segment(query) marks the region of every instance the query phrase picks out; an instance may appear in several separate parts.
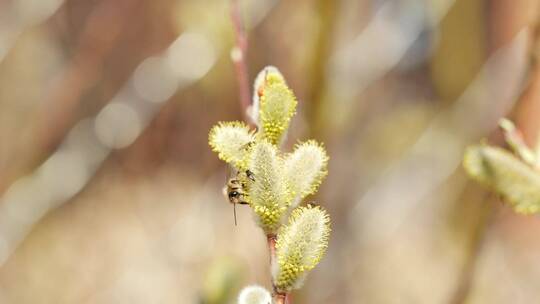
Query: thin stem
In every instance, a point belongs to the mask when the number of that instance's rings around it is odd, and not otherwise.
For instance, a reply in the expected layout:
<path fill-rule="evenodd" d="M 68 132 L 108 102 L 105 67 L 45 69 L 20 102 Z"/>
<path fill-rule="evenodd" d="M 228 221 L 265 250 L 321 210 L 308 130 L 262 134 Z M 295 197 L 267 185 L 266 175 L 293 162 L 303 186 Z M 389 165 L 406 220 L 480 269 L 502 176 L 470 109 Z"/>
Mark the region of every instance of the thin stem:
<path fill-rule="evenodd" d="M 235 66 L 236 75 L 238 83 L 240 96 L 240 103 L 243 116 L 248 123 L 253 125 L 254 123 L 248 114 L 248 110 L 251 106 L 251 102 L 249 86 L 247 63 L 246 62 L 246 57 L 248 46 L 248 42 L 244 27 L 240 15 L 239 0 L 231 0 L 231 18 L 233 25 L 235 36 L 235 45 L 231 51 L 231 58 Z"/>
<path fill-rule="evenodd" d="M 292 304 L 292 301 L 290 297 L 289 293 L 284 293 L 278 292 L 274 282 L 272 282 L 274 302 L 276 304 Z M 276 235 L 270 234 L 268 235 L 267 236 L 267 241 L 269 250 L 270 260 L 270 266 L 274 265 L 275 262 L 276 264 Z"/>
<path fill-rule="evenodd" d="M 233 25 L 235 36 L 235 45 L 231 51 L 231 58 L 234 64 L 239 88 L 240 100 L 240 104 L 244 118 L 251 125 L 255 125 L 255 124 L 248 112 L 252 104 L 250 95 L 247 64 L 246 61 L 246 57 L 248 46 L 248 42 L 244 27 L 241 20 L 239 4 L 239 0 L 231 0 L 231 10 L 230 14 Z M 276 236 L 270 233 L 267 237 L 270 259 L 270 268 L 275 263 L 276 257 Z M 290 298 L 288 293 L 279 293 L 272 281 L 274 303 L 279 304 L 291 304 Z"/>
<path fill-rule="evenodd" d="M 277 304 L 292 304 L 291 299 L 288 293 L 284 294 L 276 293 L 274 296 L 274 303 Z"/>
<path fill-rule="evenodd" d="M 277 294 L 274 297 L 274 303 L 277 304 L 285 304 L 285 296 L 284 296 Z"/>
<path fill-rule="evenodd" d="M 275 249 L 276 243 L 276 235 L 270 234 L 268 235 L 267 236 L 267 240 L 270 256 L 270 263 L 272 266 L 275 261 L 276 255 L 276 247 Z"/>

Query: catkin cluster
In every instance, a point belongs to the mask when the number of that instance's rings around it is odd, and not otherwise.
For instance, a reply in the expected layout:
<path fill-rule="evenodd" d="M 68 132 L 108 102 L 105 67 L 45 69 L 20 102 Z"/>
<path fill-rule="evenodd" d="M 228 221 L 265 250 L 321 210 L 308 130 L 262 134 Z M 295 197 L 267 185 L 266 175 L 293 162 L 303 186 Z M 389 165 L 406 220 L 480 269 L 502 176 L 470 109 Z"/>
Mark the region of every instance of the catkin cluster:
<path fill-rule="evenodd" d="M 281 73 L 275 67 L 268 67 L 261 71 L 255 81 L 253 105 L 249 111 L 251 117 L 256 123 L 256 128 L 252 129 L 244 122 L 221 122 L 212 128 L 209 135 L 209 143 L 220 159 L 232 166 L 238 176 L 242 176 L 243 197 L 252 209 L 256 221 L 268 237 L 276 237 L 276 260 L 272 266 L 273 282 L 278 292 L 284 293 L 299 287 L 308 272 L 316 266 L 326 251 L 330 229 L 330 219 L 324 208 L 308 205 L 303 207 L 302 202 L 306 196 L 314 194 L 327 174 L 328 157 L 323 145 L 313 140 L 298 143 L 291 152 L 284 152 L 280 148 L 296 110 L 297 100 Z"/>
<path fill-rule="evenodd" d="M 516 213 L 525 214 L 534 214 L 540 212 L 540 143 L 537 147 L 535 152 L 525 144 L 521 135 L 510 120 L 503 119 L 500 124 L 504 132 L 505 137 L 508 144 L 514 153 L 508 151 L 497 147 L 491 146 L 485 143 L 471 146 L 467 148 L 464 156 L 463 163 L 465 170 L 470 177 L 488 188 L 502 197 L 504 201 L 510 205 Z"/>

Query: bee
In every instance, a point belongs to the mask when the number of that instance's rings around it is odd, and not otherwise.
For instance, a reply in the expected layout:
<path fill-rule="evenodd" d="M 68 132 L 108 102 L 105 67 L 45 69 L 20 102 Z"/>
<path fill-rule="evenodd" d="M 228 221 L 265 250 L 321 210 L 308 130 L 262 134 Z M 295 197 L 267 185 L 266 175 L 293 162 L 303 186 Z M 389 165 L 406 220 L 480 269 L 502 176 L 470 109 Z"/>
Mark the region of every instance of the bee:
<path fill-rule="evenodd" d="M 321 206 L 317 203 L 318 202 L 312 201 L 309 202 L 305 205 L 312 207 L 317 207 Z"/>
<path fill-rule="evenodd" d="M 236 204 L 246 205 L 249 204 L 246 200 L 246 190 L 249 182 L 251 182 L 255 180 L 254 174 L 249 170 L 239 171 L 234 172 L 234 176 L 228 179 L 226 186 L 223 188 L 223 192 L 226 197 L 233 206 L 233 210 L 234 216 L 235 226 L 237 225 L 236 210 Z"/>

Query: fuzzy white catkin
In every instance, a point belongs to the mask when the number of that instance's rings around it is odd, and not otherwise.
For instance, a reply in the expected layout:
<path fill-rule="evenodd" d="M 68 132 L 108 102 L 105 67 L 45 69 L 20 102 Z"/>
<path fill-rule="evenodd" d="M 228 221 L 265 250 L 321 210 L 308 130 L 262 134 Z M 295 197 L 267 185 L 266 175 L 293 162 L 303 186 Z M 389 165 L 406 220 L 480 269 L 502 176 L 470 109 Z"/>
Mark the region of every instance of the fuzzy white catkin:
<path fill-rule="evenodd" d="M 263 287 L 256 285 L 251 285 L 243 288 L 239 295 L 238 300 L 238 304 L 271 304 L 272 298 L 270 292 Z"/>
<path fill-rule="evenodd" d="M 253 145 L 250 157 L 247 163 L 249 168 L 255 176 L 254 181 L 250 183 L 248 192 L 249 202 L 256 216 L 256 219 L 260 227 L 268 234 L 275 234 L 280 226 L 288 206 L 288 194 L 286 181 L 283 175 L 283 159 L 279 156 L 277 148 L 266 140 L 261 140 Z"/>
<path fill-rule="evenodd" d="M 262 70 L 261 70 L 255 79 L 254 83 L 253 96 L 252 100 L 253 104 L 248 114 L 249 114 L 252 119 L 260 129 L 261 125 L 259 120 L 260 98 L 259 94 L 259 90 L 263 85 L 266 80 L 266 76 L 271 73 L 278 75 L 282 78 L 284 78 L 280 72 L 276 67 L 272 66 L 267 66 Z"/>
<path fill-rule="evenodd" d="M 327 169 L 328 157 L 325 150 L 322 145 L 313 140 L 310 140 L 304 143 L 297 144 L 293 153 L 288 154 L 285 160 L 285 164 L 284 173 L 288 183 L 288 186 L 292 196 L 291 207 L 296 208 L 302 199 L 308 195 L 315 193 L 327 173 Z"/>

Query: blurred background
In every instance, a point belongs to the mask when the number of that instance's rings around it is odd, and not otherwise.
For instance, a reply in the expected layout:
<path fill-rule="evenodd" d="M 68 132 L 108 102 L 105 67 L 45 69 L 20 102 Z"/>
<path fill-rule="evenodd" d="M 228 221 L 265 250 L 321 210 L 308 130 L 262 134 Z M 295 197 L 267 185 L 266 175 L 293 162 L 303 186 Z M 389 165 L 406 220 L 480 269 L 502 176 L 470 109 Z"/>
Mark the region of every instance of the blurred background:
<path fill-rule="evenodd" d="M 0 2 L 0 304 L 33 303 L 233 303 L 242 286 L 256 283 L 270 288 L 266 240 L 246 207 L 238 206 L 238 227 L 234 225 L 232 207 L 220 193 L 228 171 L 206 144 L 209 129 L 218 121 L 242 119 L 235 71 L 229 55 L 234 41 L 228 0 L 4 0 Z M 295 303 L 540 303 L 540 218 L 515 215 L 495 197 L 467 179 L 460 165 L 464 147 L 485 138 L 496 144 L 503 144 L 496 127 L 499 117 L 510 116 L 533 145 L 540 127 L 540 76 L 538 71 L 540 2 L 536 0 L 241 0 L 241 13 L 249 39 L 248 61 L 250 82 L 265 65 L 277 65 L 300 101 L 285 150 L 297 141 L 312 138 L 325 142 L 331 158 L 328 176 L 315 200 L 330 211 L 333 226 L 328 254 L 308 278 L 304 287 L 292 295 Z"/>

